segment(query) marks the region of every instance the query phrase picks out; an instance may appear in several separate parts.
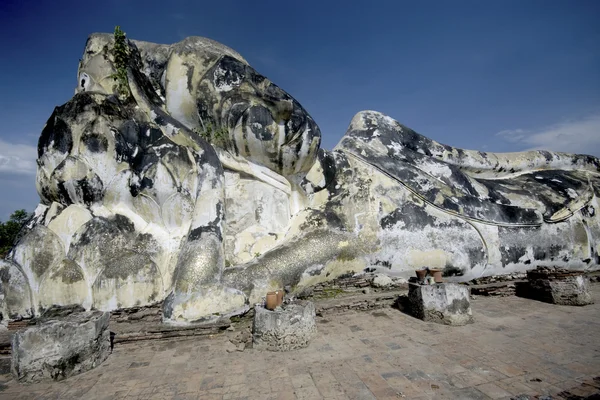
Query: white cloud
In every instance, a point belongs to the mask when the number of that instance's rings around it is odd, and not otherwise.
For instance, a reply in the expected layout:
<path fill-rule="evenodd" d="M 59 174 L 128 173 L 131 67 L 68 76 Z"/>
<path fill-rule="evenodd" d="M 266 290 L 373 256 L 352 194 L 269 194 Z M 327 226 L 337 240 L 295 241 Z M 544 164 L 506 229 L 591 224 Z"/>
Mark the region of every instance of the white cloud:
<path fill-rule="evenodd" d="M 0 173 L 13 174 L 24 174 L 29 175 L 37 173 L 36 172 L 37 147 L 25 144 L 18 144 L 10 143 L 0 139 Z"/>
<path fill-rule="evenodd" d="M 541 149 L 571 153 L 596 155 L 594 156 L 600 156 L 600 115 L 591 115 L 586 117 L 556 124 L 536 131 L 528 131 L 520 129 L 510 130 L 505 130 L 497 133 L 496 135 L 527 150 Z"/>
<path fill-rule="evenodd" d="M 504 130 L 497 133 L 497 136 L 501 136 L 504 139 L 512 143 L 517 143 L 521 141 L 525 138 L 525 131 L 521 129 L 517 129 L 513 130 Z"/>

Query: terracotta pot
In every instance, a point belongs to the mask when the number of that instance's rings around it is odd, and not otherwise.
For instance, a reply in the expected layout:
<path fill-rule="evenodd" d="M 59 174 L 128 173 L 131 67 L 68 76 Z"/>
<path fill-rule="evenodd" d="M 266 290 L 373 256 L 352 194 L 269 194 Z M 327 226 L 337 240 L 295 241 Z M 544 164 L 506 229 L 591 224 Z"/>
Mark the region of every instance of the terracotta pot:
<path fill-rule="evenodd" d="M 417 280 L 420 282 L 422 282 L 425 278 L 427 276 L 428 270 L 424 269 L 419 269 L 421 270 L 415 270 L 417 276 Z"/>
<path fill-rule="evenodd" d="M 266 302 L 265 307 L 269 310 L 273 310 L 278 306 L 277 301 L 278 301 L 276 292 L 268 292 L 266 298 Z"/>
<path fill-rule="evenodd" d="M 430 269 L 429 271 L 432 276 L 433 276 L 436 283 L 442 283 L 443 281 L 442 274 L 442 270 L 440 269 Z"/>
<path fill-rule="evenodd" d="M 277 297 L 277 305 L 279 306 L 283 304 L 284 296 L 284 290 L 278 290 L 276 291 Z"/>

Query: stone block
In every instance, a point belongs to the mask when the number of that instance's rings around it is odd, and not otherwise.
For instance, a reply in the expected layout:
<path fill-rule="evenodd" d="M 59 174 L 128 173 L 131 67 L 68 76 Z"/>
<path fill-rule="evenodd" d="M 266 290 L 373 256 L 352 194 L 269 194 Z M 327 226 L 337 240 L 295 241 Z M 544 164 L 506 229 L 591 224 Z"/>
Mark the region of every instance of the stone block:
<path fill-rule="evenodd" d="M 526 296 L 538 300 L 554 304 L 564 305 L 579 306 L 593 304 L 594 302 L 589 291 L 589 278 L 585 276 L 582 272 L 569 271 L 564 269 L 558 268 L 538 267 L 538 268 L 527 272 L 528 284 Z"/>
<path fill-rule="evenodd" d="M 449 325 L 464 325 L 474 322 L 470 305 L 469 290 L 467 286 L 454 283 L 444 283 L 429 285 L 422 285 L 414 283 L 409 283 L 409 301 L 411 314 L 416 317 L 425 321 Z"/>
<path fill-rule="evenodd" d="M 298 301 L 276 308 L 273 312 L 261 306 L 255 307 L 255 312 L 253 328 L 253 347 L 257 349 L 273 351 L 288 351 L 307 347 L 316 334 L 317 331 L 315 319 L 316 314 L 314 304 L 308 301 Z"/>
<path fill-rule="evenodd" d="M 372 285 L 373 287 L 380 288 L 388 288 L 394 285 L 394 282 L 391 277 L 388 276 L 384 274 L 376 274 L 373 278 Z"/>
<path fill-rule="evenodd" d="M 110 340 L 110 333 L 108 327 L 110 315 L 108 312 L 94 311 L 72 314 L 60 319 L 55 319 L 42 322 L 23 331 L 15 333 L 12 340 L 12 354 L 11 371 L 16 380 L 23 382 L 36 382 L 46 380 L 61 380 L 73 375 L 81 373 L 96 367 L 106 359 L 111 351 Z"/>

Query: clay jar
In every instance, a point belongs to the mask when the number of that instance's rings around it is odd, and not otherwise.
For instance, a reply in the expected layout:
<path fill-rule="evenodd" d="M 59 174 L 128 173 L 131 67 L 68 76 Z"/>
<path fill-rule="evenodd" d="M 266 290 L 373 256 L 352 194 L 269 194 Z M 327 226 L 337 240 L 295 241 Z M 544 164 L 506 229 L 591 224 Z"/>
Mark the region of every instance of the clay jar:
<path fill-rule="evenodd" d="M 442 274 L 442 270 L 440 269 L 429 269 L 429 273 L 434 277 L 435 283 L 442 283 L 443 281 Z"/>
<path fill-rule="evenodd" d="M 269 310 L 273 310 L 279 305 L 278 302 L 278 296 L 276 292 L 268 292 L 266 296 L 266 302 L 265 307 Z"/>
<path fill-rule="evenodd" d="M 280 306 L 283 304 L 284 296 L 284 290 L 278 290 L 275 292 L 277 295 L 277 305 Z"/>
<path fill-rule="evenodd" d="M 415 270 L 417 276 L 418 282 L 422 282 L 425 278 L 427 276 L 428 270 L 424 269 L 418 269 L 420 270 Z"/>

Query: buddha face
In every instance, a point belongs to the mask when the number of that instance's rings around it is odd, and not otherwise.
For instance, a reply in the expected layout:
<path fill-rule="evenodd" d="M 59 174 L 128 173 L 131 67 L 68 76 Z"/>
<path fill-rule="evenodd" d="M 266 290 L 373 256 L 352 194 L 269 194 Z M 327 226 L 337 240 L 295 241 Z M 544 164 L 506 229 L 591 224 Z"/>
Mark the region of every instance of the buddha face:
<path fill-rule="evenodd" d="M 114 59 L 109 49 L 113 47 L 114 41 L 113 36 L 103 35 L 92 35 L 87 41 L 84 54 L 80 62 L 78 72 L 78 81 L 75 89 L 75 93 L 88 92 L 97 92 L 105 94 L 110 94 L 114 93 L 115 79 L 113 77 L 117 70 L 114 64 Z"/>

